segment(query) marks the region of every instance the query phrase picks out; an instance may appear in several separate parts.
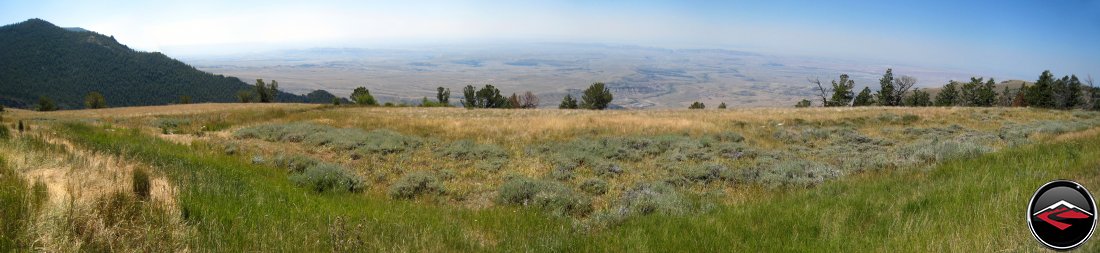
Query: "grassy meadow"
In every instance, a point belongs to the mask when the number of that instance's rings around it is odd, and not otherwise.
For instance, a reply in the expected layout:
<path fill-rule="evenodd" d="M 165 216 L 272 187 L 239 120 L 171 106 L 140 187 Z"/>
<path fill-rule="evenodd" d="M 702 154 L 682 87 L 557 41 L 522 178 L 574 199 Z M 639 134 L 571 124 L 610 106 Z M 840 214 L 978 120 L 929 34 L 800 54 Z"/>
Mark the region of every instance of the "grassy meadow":
<path fill-rule="evenodd" d="M 1052 179 L 1069 178 L 1094 188 L 1100 181 L 1100 113 L 1019 108 L 774 108 L 711 110 L 590 111 L 584 110 L 512 110 L 439 108 L 336 107 L 298 104 L 202 104 L 49 112 L 10 110 L 3 115 L 0 143 L 0 247 L 6 251 L 504 251 L 904 251 L 1043 251 L 1027 230 L 1022 210 L 1036 187 Z"/>

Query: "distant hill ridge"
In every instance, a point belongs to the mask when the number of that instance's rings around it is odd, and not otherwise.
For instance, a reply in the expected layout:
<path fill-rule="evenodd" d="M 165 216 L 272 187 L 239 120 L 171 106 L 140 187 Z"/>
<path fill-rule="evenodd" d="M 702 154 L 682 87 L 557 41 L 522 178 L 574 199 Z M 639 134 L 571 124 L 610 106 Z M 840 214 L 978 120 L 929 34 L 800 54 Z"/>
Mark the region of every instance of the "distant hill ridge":
<path fill-rule="evenodd" d="M 1033 85 L 1035 83 L 1021 80 L 1008 80 L 998 82 L 994 87 L 994 91 L 1000 96 L 1006 86 L 1007 87 L 1012 90 L 1017 90 L 1025 84 L 1029 85 Z M 940 87 L 922 88 L 920 90 L 927 92 L 933 98 L 941 92 L 943 88 L 941 85 Z M 965 83 L 970 81 L 953 81 L 960 87 Z"/>
<path fill-rule="evenodd" d="M 31 108 L 41 96 L 52 98 L 62 109 L 83 109 L 83 97 L 93 91 L 103 94 L 110 107 L 125 106 L 156 105 L 178 103 L 182 95 L 189 97 L 191 102 L 237 102 L 236 93 L 241 90 L 251 90 L 252 86 L 237 78 L 207 73 L 158 52 L 144 52 L 136 51 L 116 41 L 113 36 L 107 36 L 80 28 L 62 28 L 41 19 L 32 19 L 19 23 L 0 27 L 0 103 L 5 106 Z M 280 92 L 277 102 L 308 102 L 305 96 Z M 329 103 L 332 99 L 316 102 Z"/>

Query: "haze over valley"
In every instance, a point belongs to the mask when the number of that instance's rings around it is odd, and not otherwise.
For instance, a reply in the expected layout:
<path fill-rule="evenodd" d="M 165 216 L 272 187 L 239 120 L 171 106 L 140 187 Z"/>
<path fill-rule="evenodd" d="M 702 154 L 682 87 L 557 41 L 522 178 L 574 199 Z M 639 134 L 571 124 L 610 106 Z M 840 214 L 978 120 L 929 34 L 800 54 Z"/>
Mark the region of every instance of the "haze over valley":
<path fill-rule="evenodd" d="M 576 95 L 592 82 L 606 82 L 617 96 L 613 104 L 626 108 L 683 108 L 696 101 L 712 104 L 726 103 L 732 106 L 760 107 L 793 105 L 797 101 L 817 94 L 816 87 L 807 82 L 807 78 L 835 79 L 838 73 L 848 73 L 856 82 L 857 88 L 868 86 L 876 87 L 884 70 L 893 67 L 896 72 L 918 77 L 918 87 L 937 87 L 951 80 L 963 80 L 979 74 L 946 68 L 934 68 L 811 57 L 778 56 L 742 51 L 714 49 L 672 49 L 624 45 L 545 43 L 518 43 L 497 45 L 462 45 L 409 47 L 404 49 L 321 48 L 295 50 L 280 50 L 257 53 L 182 57 L 184 61 L 208 72 L 239 77 L 243 80 L 276 79 L 287 92 L 302 94 L 319 89 L 327 90 L 338 96 L 348 96 L 355 87 L 366 86 L 381 99 L 417 103 L 423 97 L 433 97 L 438 86 L 447 87 L 456 91 L 467 85 L 493 84 L 506 92 L 530 91 L 547 98 L 542 100 L 543 106 L 554 106 L 566 92 Z"/>

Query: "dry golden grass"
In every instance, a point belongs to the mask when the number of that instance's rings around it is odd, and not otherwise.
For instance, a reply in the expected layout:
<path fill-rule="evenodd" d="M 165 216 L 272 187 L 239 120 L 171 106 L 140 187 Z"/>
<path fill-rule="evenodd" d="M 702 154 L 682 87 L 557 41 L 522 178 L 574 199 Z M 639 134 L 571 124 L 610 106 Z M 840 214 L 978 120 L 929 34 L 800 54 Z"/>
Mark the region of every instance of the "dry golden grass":
<path fill-rule="evenodd" d="M 885 115 L 897 116 L 915 115 L 920 118 L 916 122 L 893 126 L 868 124 L 857 130 L 873 137 L 890 138 L 899 137 L 881 133 L 883 129 L 892 128 L 945 126 L 954 124 L 965 128 L 987 131 L 996 130 L 1005 123 L 1017 123 L 1049 120 L 1072 121 L 1070 112 L 1020 108 L 925 107 L 921 108 L 889 107 L 843 108 L 753 108 L 717 110 L 639 110 L 605 111 L 540 109 L 536 110 L 470 110 L 459 108 L 339 108 L 309 111 L 274 120 L 278 122 L 308 121 L 345 128 L 378 129 L 391 129 L 405 134 L 453 140 L 468 139 L 508 146 L 519 146 L 534 143 L 606 136 L 650 136 L 668 134 L 685 134 L 695 136 L 729 131 L 736 132 L 748 138 L 756 145 L 772 148 L 780 146 L 767 138 L 779 128 L 797 123 L 815 123 L 828 126 L 860 120 L 872 120 Z"/>
<path fill-rule="evenodd" d="M 800 108 L 746 108 L 719 110 L 615 110 L 603 111 L 546 109 L 526 110 L 398 107 L 334 107 L 298 104 L 198 104 L 69 111 L 43 113 L 24 111 L 15 114 L 17 118 L 97 119 L 142 128 L 146 132 L 182 144 L 203 141 L 225 145 L 240 145 L 248 156 L 259 156 L 269 160 L 281 154 L 304 154 L 321 160 L 339 164 L 354 171 L 368 182 L 368 193 L 380 195 L 401 176 L 410 172 L 449 170 L 457 175 L 444 183 L 452 198 L 442 201 L 475 209 L 491 206 L 498 187 L 508 175 L 520 175 L 535 178 L 542 178 L 555 167 L 538 154 L 525 155 L 525 148 L 534 145 L 588 138 L 671 135 L 699 136 L 729 132 L 738 133 L 746 138 L 745 145 L 758 149 L 784 151 L 794 144 L 777 141 L 773 134 L 782 130 L 798 131 L 805 127 L 850 127 L 862 134 L 875 138 L 905 142 L 913 140 L 901 131 L 908 128 L 941 128 L 953 125 L 977 131 L 996 131 L 1007 124 L 1046 121 L 1075 121 L 1073 112 L 1020 108 L 926 107 L 922 108 L 890 107 Z M 253 125 L 304 121 L 345 128 L 357 128 L 365 130 L 388 129 L 407 135 L 450 141 L 466 139 L 499 145 L 512 154 L 503 172 L 478 171 L 469 164 L 440 159 L 432 150 L 439 147 L 422 147 L 402 156 L 380 156 L 369 159 L 351 159 L 344 151 L 257 140 L 236 140 L 230 137 L 231 132 Z M 618 196 L 634 184 L 668 177 L 670 172 L 657 169 L 660 165 L 654 158 L 624 165 L 632 171 L 609 180 L 613 186 L 606 195 L 593 198 L 593 204 L 599 209 L 610 207 Z M 194 120 L 192 132 L 203 132 L 195 127 L 215 121 L 232 123 L 228 129 L 194 134 L 162 134 L 152 125 L 155 119 L 166 117 Z M 735 203 L 751 197 L 759 188 L 696 186 L 689 186 L 690 191 L 699 193 L 717 191 L 724 193 L 726 202 Z M 598 176 L 587 170 L 579 170 L 571 183 Z M 732 168 L 749 167 L 751 162 L 722 162 Z M 896 122 L 899 117 L 916 117 L 913 121 Z"/>
<path fill-rule="evenodd" d="M 134 170 L 141 168 L 149 169 L 147 165 L 114 156 L 92 152 L 78 148 L 66 140 L 49 135 L 49 131 L 40 128 L 33 134 L 17 135 L 11 140 L 0 145 L 0 152 L 4 153 L 9 166 L 19 172 L 28 180 L 45 184 L 48 195 L 48 202 L 38 214 L 33 225 L 37 249 L 52 252 L 74 251 L 88 242 L 79 235 L 74 234 L 71 222 L 84 223 L 81 231 L 98 234 L 102 237 L 110 237 L 118 228 L 107 226 L 102 223 L 103 212 L 109 210 L 97 210 L 93 207 L 99 202 L 118 192 L 127 193 L 132 192 L 131 176 Z M 179 238 L 185 238 L 189 230 L 183 223 L 176 208 L 178 190 L 163 176 L 154 176 L 151 180 L 150 201 L 146 204 L 167 211 L 174 225 L 171 232 Z M 22 138 L 38 138 L 61 149 L 37 149 L 22 143 Z"/>
<path fill-rule="evenodd" d="M 68 119 L 92 118 L 96 119 L 119 118 L 128 118 L 161 115 L 180 115 L 206 113 L 213 113 L 260 109 L 294 109 L 315 108 L 321 106 L 316 104 L 304 104 L 282 103 L 278 104 L 262 103 L 202 103 L 200 104 L 188 104 L 153 106 L 123 107 L 99 109 L 66 110 L 46 112 L 42 112 L 27 110 L 11 110 L 10 116 L 17 118 L 35 118 Z"/>
<path fill-rule="evenodd" d="M 997 131 L 1011 124 L 1099 122 L 1100 114 L 1089 112 L 1057 111 L 1021 108 L 905 108 L 883 107 L 844 108 L 755 108 L 720 110 L 686 110 L 602 111 L 543 109 L 533 110 L 470 110 L 459 108 L 334 107 L 292 104 L 223 104 L 189 105 L 53 112 L 47 113 L 20 111 L 5 116 L 8 124 L 18 119 L 36 119 L 35 133 L 46 135 L 49 142 L 66 146 L 65 155 L 0 145 L 0 151 L 15 154 L 8 160 L 29 178 L 41 177 L 48 185 L 53 199 L 89 199 L 116 191 L 129 191 L 129 173 L 138 165 L 127 160 L 83 151 L 62 140 L 49 138 L 51 120 L 80 120 L 141 128 L 142 132 L 187 145 L 197 153 L 234 145 L 239 148 L 235 157 L 246 161 L 257 156 L 268 162 L 280 154 L 302 154 L 350 169 L 368 182 L 365 194 L 370 198 L 384 198 L 388 188 L 408 173 L 424 171 L 455 176 L 442 181 L 447 194 L 436 196 L 424 196 L 411 201 L 475 209 L 493 207 L 500 185 L 511 176 L 523 176 L 540 180 L 556 180 L 574 189 L 586 179 L 600 178 L 610 185 L 607 194 L 590 197 L 595 211 L 607 211 L 616 208 L 625 192 L 642 183 L 676 179 L 679 167 L 716 163 L 737 171 L 761 171 L 776 163 L 757 163 L 756 158 L 730 159 L 715 152 L 709 161 L 670 162 L 664 157 L 646 157 L 638 161 L 614 161 L 627 169 L 617 176 L 601 176 L 588 167 L 578 167 L 570 179 L 551 179 L 549 175 L 555 168 L 551 157 L 529 151 L 532 146 L 611 137 L 655 137 L 663 135 L 687 136 L 695 140 L 726 132 L 737 133 L 745 137 L 744 147 L 771 152 L 798 155 L 779 159 L 826 161 L 833 167 L 845 166 L 833 160 L 813 156 L 845 155 L 860 152 L 853 148 L 827 154 L 813 153 L 839 142 L 832 137 L 801 142 L 779 139 L 776 132 L 848 128 L 862 135 L 892 141 L 887 145 L 877 145 L 873 151 L 892 155 L 918 138 L 905 133 L 907 129 L 923 130 L 957 128 L 997 140 Z M 370 154 L 354 158 L 350 151 L 298 143 L 233 138 L 232 133 L 246 126 L 307 122 L 366 131 L 386 129 L 429 140 L 426 145 L 393 154 Z M 780 198 L 789 193 L 758 184 L 726 181 L 690 182 L 676 187 L 678 191 L 732 205 L 754 205 L 761 196 Z M 501 146 L 510 156 L 499 171 L 482 170 L 475 165 L 477 161 L 462 161 L 439 155 L 440 146 L 464 139 Z M 829 218 L 855 216 L 854 210 L 830 209 L 822 217 L 820 234 L 828 238 L 842 236 L 848 221 Z M 482 228 L 472 227 L 464 231 L 468 240 L 483 246 L 508 244 L 501 234 Z M 1083 131 L 1031 135 L 1034 141 L 1062 141 L 1092 136 L 1100 132 L 1095 124 Z M 164 134 L 153 124 L 164 118 L 189 120 L 182 134 Z M 160 178 L 154 180 L 154 199 L 173 207 L 174 189 Z M 396 244 L 393 249 L 426 249 L 445 250 L 432 235 L 425 235 L 413 245 Z M 54 235 L 42 237 L 48 251 L 71 249 L 73 239 Z M 854 180 L 872 181 L 897 176 L 891 171 L 859 172 L 843 173 Z M 897 198 L 903 202 L 920 200 L 919 195 Z M 202 128 L 218 124 L 225 127 L 214 130 Z M 188 228 L 179 228 L 176 233 L 186 236 Z M 89 210 L 87 204 L 80 204 L 76 210 Z M 110 227 L 97 227 L 104 233 L 110 233 Z M 936 137 L 956 138 L 961 133 Z M 44 217 L 59 217 L 56 211 Z M 38 229 L 45 231 L 56 229 L 47 226 Z M 375 241 L 379 246 L 392 243 Z M 967 242 L 951 241 L 957 246 Z"/>

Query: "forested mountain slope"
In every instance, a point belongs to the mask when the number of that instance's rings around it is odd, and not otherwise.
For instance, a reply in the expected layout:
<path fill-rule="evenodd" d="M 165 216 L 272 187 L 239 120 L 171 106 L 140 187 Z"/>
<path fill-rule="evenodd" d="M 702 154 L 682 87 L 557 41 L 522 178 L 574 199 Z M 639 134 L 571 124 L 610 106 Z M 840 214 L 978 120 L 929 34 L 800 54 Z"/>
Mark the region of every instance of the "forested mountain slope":
<path fill-rule="evenodd" d="M 103 94 L 109 106 L 123 106 L 154 105 L 176 103 L 184 96 L 189 97 L 191 102 L 237 102 L 236 93 L 241 90 L 253 90 L 251 86 L 237 78 L 207 73 L 160 53 L 136 51 L 116 41 L 113 37 L 81 29 L 62 28 L 41 19 L 31 19 L 20 23 L 0 27 L 0 103 L 6 106 L 32 108 L 41 95 L 52 99 L 63 109 L 74 109 L 83 108 L 84 96 L 93 91 Z M 285 102 L 306 102 L 305 96 L 281 92 L 276 101 Z"/>

